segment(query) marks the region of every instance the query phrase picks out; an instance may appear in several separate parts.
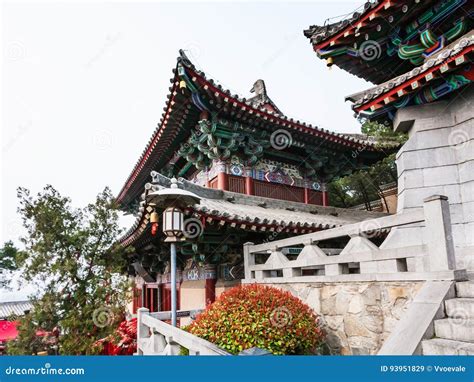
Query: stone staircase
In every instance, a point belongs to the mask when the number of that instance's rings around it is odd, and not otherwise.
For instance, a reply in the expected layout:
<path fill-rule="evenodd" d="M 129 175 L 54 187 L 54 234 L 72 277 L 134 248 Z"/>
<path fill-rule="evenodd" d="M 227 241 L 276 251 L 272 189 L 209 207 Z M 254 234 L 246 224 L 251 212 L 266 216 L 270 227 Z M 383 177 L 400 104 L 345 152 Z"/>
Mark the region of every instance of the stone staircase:
<path fill-rule="evenodd" d="M 446 318 L 434 320 L 434 325 L 435 337 L 431 339 L 422 341 L 422 351 L 424 355 L 474 355 L 474 281 L 456 282 L 456 297 L 445 301 L 445 308 Z"/>

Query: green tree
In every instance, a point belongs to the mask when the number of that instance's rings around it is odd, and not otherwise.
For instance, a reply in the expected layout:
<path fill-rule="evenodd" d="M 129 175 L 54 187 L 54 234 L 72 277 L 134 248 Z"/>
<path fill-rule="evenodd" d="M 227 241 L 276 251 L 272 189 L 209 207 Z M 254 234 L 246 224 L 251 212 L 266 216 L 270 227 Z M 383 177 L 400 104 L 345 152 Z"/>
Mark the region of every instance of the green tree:
<path fill-rule="evenodd" d="M 387 208 L 387 203 L 383 195 L 383 186 L 393 182 L 397 182 L 397 172 L 394 153 L 388 155 L 382 160 L 363 170 L 358 171 L 348 176 L 336 179 L 328 185 L 329 196 L 332 205 L 340 207 L 346 208 L 362 204 L 369 210 L 371 209 L 371 202 L 381 199 Z M 402 145 L 408 139 L 407 135 L 394 132 L 391 126 L 380 124 L 376 122 L 366 121 L 361 127 L 361 132 L 376 139 L 376 146 L 382 149 L 386 148 L 392 152 L 394 148 Z"/>
<path fill-rule="evenodd" d="M 6 288 L 9 286 L 11 273 L 18 269 L 18 260 L 20 253 L 18 249 L 14 245 L 12 241 L 7 241 L 1 249 L 0 247 L 0 288 Z"/>
<path fill-rule="evenodd" d="M 392 126 L 383 124 L 373 121 L 367 121 L 362 124 L 361 128 L 361 132 L 376 139 L 378 146 L 389 146 L 400 145 L 406 142 L 408 138 L 407 134 L 394 132 Z"/>
<path fill-rule="evenodd" d="M 19 339 L 8 346 L 10 354 L 30 354 L 35 351 L 38 344 L 36 330 L 59 331 L 59 353 L 76 355 L 83 354 L 92 354 L 97 349 L 92 346 L 95 341 L 112 333 L 124 316 L 124 308 L 129 290 L 129 284 L 124 273 L 126 265 L 124 249 L 116 242 L 120 233 L 117 208 L 110 190 L 107 188 L 97 196 L 95 202 L 81 209 L 72 208 L 70 199 L 62 196 L 53 187 L 48 185 L 36 197 L 32 197 L 27 189 L 19 188 L 18 195 L 20 202 L 19 211 L 28 234 L 22 240 L 26 248 L 21 262 L 23 275 L 26 281 L 37 283 L 42 292 L 33 298 L 34 307 L 31 313 L 20 319 L 20 332 Z"/>

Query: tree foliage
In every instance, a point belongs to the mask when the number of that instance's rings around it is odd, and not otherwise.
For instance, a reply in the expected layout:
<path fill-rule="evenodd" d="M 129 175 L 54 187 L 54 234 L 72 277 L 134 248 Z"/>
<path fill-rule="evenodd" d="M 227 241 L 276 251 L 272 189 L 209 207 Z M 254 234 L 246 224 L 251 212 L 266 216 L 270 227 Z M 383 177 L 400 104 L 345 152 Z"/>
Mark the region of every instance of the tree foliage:
<path fill-rule="evenodd" d="M 12 241 L 7 241 L 1 249 L 0 247 L 0 288 L 5 288 L 9 287 L 10 277 L 13 271 L 17 270 L 18 266 L 18 263 L 21 253 L 15 246 Z"/>
<path fill-rule="evenodd" d="M 9 352 L 16 354 L 31 354 L 31 343 L 38 340 L 30 328 L 49 332 L 55 329 L 59 330 L 59 353 L 64 354 L 90 354 L 98 350 L 92 346 L 98 339 L 108 336 L 123 318 L 124 306 L 129 288 L 129 283 L 123 273 L 126 265 L 124 249 L 116 243 L 120 232 L 117 209 L 111 191 L 107 188 L 99 194 L 94 202 L 81 209 L 72 208 L 70 199 L 62 195 L 49 184 L 35 197 L 31 196 L 29 190 L 22 188 L 17 189 L 20 202 L 19 211 L 28 234 L 22 239 L 25 249 L 21 262 L 23 276 L 26 281 L 36 283 L 41 291 L 33 298 L 34 310 L 20 320 L 20 332 L 19 339 L 9 345 Z"/>
<path fill-rule="evenodd" d="M 407 134 L 402 133 L 394 132 L 391 126 L 371 121 L 367 121 L 361 125 L 361 131 L 362 133 L 375 138 L 376 142 L 379 147 L 383 147 L 389 145 L 400 145 L 406 142 L 408 138 Z"/>
<path fill-rule="evenodd" d="M 383 186 L 397 181 L 397 172 L 394 153 L 388 155 L 382 160 L 363 170 L 358 171 L 348 176 L 336 179 L 328 185 L 328 189 L 331 205 L 346 208 L 362 204 L 370 211 L 370 202 L 381 199 L 384 204 L 385 200 L 382 194 Z M 385 147 L 396 147 L 405 143 L 407 139 L 407 135 L 394 132 L 391 127 L 376 122 L 366 121 L 361 128 L 362 133 L 372 137 L 376 140 L 376 144 L 381 150 Z"/>

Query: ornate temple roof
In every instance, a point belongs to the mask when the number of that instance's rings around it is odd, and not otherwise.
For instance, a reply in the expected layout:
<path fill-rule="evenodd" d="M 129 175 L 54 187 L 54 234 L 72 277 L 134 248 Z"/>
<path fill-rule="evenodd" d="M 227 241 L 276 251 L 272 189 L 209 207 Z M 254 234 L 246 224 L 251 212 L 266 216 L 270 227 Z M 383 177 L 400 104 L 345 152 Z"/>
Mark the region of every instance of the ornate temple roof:
<path fill-rule="evenodd" d="M 415 102 L 423 103 L 423 100 L 435 100 L 442 95 L 447 94 L 449 90 L 454 90 L 474 80 L 474 73 L 472 69 L 472 61 L 474 57 L 474 31 L 471 31 L 431 57 L 425 59 L 423 65 L 417 67 L 382 84 L 352 95 L 347 96 L 346 100 L 353 102 L 353 110 L 358 114 L 372 118 L 388 113 L 400 106 L 405 106 L 403 100 L 409 101 L 415 99 Z M 458 82 L 459 75 L 463 76 L 468 82 Z M 437 87 L 445 91 L 437 93 Z M 419 97 L 419 102 L 414 98 Z"/>
<path fill-rule="evenodd" d="M 204 110 L 210 110 L 230 119 L 249 125 L 254 129 L 271 132 L 281 128 L 291 132 L 295 139 L 299 136 L 302 141 L 314 143 L 318 147 L 324 147 L 329 150 L 350 152 L 355 151 L 359 152 L 358 158 L 362 161 L 366 157 L 382 152 L 375 142 L 355 138 L 351 136 L 332 132 L 283 115 L 279 109 L 267 95 L 264 82 L 260 80 L 256 82 L 253 88 L 255 96 L 248 99 L 239 96 L 224 88 L 214 80 L 207 77 L 205 73 L 197 69 L 181 50 L 172 78 L 166 103 L 160 121 L 140 157 L 118 195 L 117 200 L 122 206 L 130 204 L 138 198 L 142 191 L 151 171 L 160 169 L 172 160 L 180 143 L 184 141 L 198 122 L 200 113 Z"/>
<path fill-rule="evenodd" d="M 200 204 L 186 209 L 186 214 L 221 227 L 228 226 L 250 231 L 289 232 L 296 234 L 302 234 L 319 230 L 333 228 L 339 226 L 386 215 L 381 213 L 320 206 L 247 195 L 203 187 L 183 179 L 179 179 L 178 184 L 180 188 L 193 192 L 202 198 Z M 140 240 L 146 240 L 150 238 L 150 215 L 152 211 L 152 207 L 146 207 L 145 198 L 148 193 L 170 185 L 170 179 L 153 171 L 153 182 L 147 184 L 141 198 L 140 207 L 135 222 L 120 240 L 122 246 L 130 246 Z"/>
<path fill-rule="evenodd" d="M 467 0 L 400 0 L 396 2 L 389 0 L 368 1 L 359 8 L 335 22 L 328 20 L 323 26 L 313 25 L 304 31 L 305 36 L 309 38 L 314 50 L 320 58 L 328 60 L 328 66 L 334 64 L 350 73 L 374 83 L 379 84 L 404 73 L 419 65 L 424 56 L 428 56 L 460 36 L 468 30 L 472 22 L 472 3 Z"/>

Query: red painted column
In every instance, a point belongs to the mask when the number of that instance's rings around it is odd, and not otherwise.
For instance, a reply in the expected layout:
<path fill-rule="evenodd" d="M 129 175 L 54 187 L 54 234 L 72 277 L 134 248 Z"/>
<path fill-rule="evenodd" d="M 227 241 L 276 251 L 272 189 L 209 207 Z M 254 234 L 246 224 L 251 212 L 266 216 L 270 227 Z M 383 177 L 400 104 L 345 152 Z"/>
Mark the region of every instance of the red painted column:
<path fill-rule="evenodd" d="M 206 180 L 205 186 L 206 188 L 210 188 L 210 180 Z"/>
<path fill-rule="evenodd" d="M 206 306 L 214 302 L 216 297 L 216 279 L 206 279 L 205 282 L 205 302 Z"/>
<path fill-rule="evenodd" d="M 245 191 L 246 195 L 254 195 L 254 181 L 253 177 L 247 175 L 247 176 L 243 177 L 245 178 Z"/>
<path fill-rule="evenodd" d="M 217 176 L 217 188 L 221 190 L 228 190 L 228 177 L 227 173 L 223 172 L 219 172 Z"/>
<path fill-rule="evenodd" d="M 321 188 L 322 194 L 322 205 L 325 206 L 329 206 L 329 196 L 327 191 L 327 187 L 326 184 L 323 184 Z"/>
<path fill-rule="evenodd" d="M 310 204 L 310 192 L 311 190 L 309 188 L 305 187 L 304 190 L 304 203 L 306 204 Z"/>

